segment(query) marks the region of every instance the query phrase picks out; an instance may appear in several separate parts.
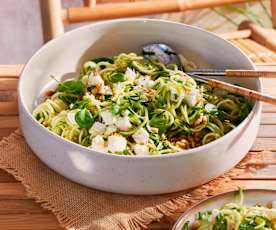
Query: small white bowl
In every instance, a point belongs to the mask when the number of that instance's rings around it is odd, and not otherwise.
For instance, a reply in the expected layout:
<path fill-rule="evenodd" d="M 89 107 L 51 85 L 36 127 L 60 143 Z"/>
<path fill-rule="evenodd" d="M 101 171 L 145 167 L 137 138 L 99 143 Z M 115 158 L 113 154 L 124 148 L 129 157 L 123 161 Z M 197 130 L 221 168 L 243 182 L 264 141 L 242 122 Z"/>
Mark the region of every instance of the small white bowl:
<path fill-rule="evenodd" d="M 231 203 L 235 202 L 235 193 L 238 191 L 230 191 L 232 192 L 228 192 L 221 194 L 215 196 L 202 201 L 189 209 L 181 215 L 181 216 L 175 224 L 173 228 L 173 230 L 182 230 L 184 224 L 188 221 L 191 223 L 195 220 L 195 216 L 198 212 L 202 212 L 214 209 L 216 208 L 217 209 L 221 208 L 224 204 Z M 244 204 L 250 206 L 252 206 L 258 204 L 264 206 L 266 206 L 269 202 L 276 201 L 276 190 L 256 189 L 247 189 L 249 190 L 244 190 Z"/>
<path fill-rule="evenodd" d="M 254 69 L 252 62 L 239 49 L 217 36 L 198 28 L 182 24 L 160 20 L 138 19 L 126 19 L 94 23 L 69 32 L 51 41 L 42 47 L 29 61 L 22 72 L 19 83 L 19 105 L 21 128 L 28 143 L 37 156 L 52 169 L 71 180 L 90 187 L 106 191 L 129 194 L 159 194 L 179 191 L 200 185 L 220 175 L 230 169 L 240 161 L 249 150 L 255 140 L 260 121 L 261 105 L 258 101 L 249 115 L 238 127 L 218 140 L 206 145 L 174 154 L 148 157 L 138 156 L 123 156 L 100 153 L 73 143 L 66 140 L 49 131 L 35 120 L 31 114 L 38 96 L 44 91 L 45 87 L 53 81 L 49 76 L 54 75 L 58 80 L 66 73 L 78 71 L 84 62 L 93 57 L 115 55 L 122 52 L 139 52 L 144 44 L 160 41 L 171 45 L 177 52 L 182 54 L 202 67 L 210 66 L 216 68 L 233 68 Z M 257 79 L 231 79 L 231 81 L 261 92 L 261 82 Z"/>

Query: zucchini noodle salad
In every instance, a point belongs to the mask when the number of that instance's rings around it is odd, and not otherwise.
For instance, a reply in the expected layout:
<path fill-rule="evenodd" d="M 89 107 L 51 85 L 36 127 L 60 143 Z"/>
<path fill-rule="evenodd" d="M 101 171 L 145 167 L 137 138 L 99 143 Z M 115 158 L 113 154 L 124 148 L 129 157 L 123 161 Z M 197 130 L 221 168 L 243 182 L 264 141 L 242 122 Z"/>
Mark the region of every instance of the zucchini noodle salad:
<path fill-rule="evenodd" d="M 276 201 L 270 202 L 265 206 L 256 205 L 254 206 L 247 206 L 243 204 L 243 193 L 240 189 L 239 196 L 239 201 L 236 203 L 228 203 L 219 209 L 215 209 L 208 211 L 196 213 L 195 222 L 191 223 L 187 222 L 183 225 L 182 230 L 276 230 Z"/>
<path fill-rule="evenodd" d="M 83 66 L 78 78 L 59 82 L 55 90 L 47 92 L 43 102 L 34 109 L 33 114 L 37 121 L 56 134 L 66 139 L 100 152 L 124 155 L 152 155 L 169 154 L 200 146 L 211 142 L 223 136 L 237 126 L 249 113 L 251 109 L 251 105 L 245 97 L 222 90 L 210 87 L 206 82 L 196 80 L 177 68 L 173 63 L 166 66 L 160 62 L 148 60 L 134 53 L 122 53 L 111 58 L 97 58 L 87 62 Z M 191 68 L 192 64 L 186 61 L 185 69 Z"/>

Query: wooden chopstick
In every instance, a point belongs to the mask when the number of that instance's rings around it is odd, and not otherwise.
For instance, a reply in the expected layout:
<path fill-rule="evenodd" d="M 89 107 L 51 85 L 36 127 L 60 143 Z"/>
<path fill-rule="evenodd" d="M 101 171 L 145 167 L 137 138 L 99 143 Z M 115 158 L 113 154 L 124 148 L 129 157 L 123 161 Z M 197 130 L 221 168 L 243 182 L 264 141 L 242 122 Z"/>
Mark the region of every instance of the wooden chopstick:
<path fill-rule="evenodd" d="M 266 102 L 271 104 L 276 105 L 276 97 L 271 96 L 252 90 L 238 86 L 234 85 L 214 79 L 208 79 L 207 82 L 210 86 L 226 90 L 230 92 L 235 93 L 242 95 L 261 101 Z"/>
<path fill-rule="evenodd" d="M 220 69 L 200 69 L 196 70 L 189 71 L 186 73 L 192 75 L 197 76 L 211 76 L 209 77 L 216 76 L 234 77 L 249 78 L 276 78 L 276 71 L 266 71 L 246 70 L 242 70 L 224 69 L 226 70 Z"/>
<path fill-rule="evenodd" d="M 228 77 L 239 77 L 259 78 L 276 78 L 276 71 L 265 71 L 247 70 L 236 70 L 226 69 L 225 72 L 225 76 Z"/>

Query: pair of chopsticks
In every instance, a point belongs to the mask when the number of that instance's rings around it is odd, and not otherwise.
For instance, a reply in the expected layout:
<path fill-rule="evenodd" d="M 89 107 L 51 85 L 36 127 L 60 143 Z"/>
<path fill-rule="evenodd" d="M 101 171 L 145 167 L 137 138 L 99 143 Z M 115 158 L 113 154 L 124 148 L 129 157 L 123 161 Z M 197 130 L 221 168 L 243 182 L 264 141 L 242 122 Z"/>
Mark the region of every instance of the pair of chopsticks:
<path fill-rule="evenodd" d="M 223 70 L 216 70 L 200 69 L 202 70 L 189 71 L 185 72 L 192 77 L 205 81 L 210 86 L 226 90 L 230 92 L 235 93 L 242 95 L 261 101 L 276 105 L 276 97 L 270 96 L 257 91 L 252 90 L 221 81 L 207 77 L 221 76 L 226 77 L 230 77 L 253 78 L 275 78 L 276 80 L 276 71 L 266 71 L 244 70 L 233 70 L 229 69 Z"/>

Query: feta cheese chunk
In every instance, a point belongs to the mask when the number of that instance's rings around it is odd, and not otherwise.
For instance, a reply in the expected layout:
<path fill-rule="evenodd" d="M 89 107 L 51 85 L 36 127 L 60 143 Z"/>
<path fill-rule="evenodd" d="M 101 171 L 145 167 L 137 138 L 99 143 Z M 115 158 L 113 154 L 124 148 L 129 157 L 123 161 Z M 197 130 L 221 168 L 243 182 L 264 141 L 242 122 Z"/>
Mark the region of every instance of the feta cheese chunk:
<path fill-rule="evenodd" d="M 276 209 L 276 201 L 272 201 L 272 208 L 275 209 Z"/>
<path fill-rule="evenodd" d="M 69 111 L 67 114 L 67 120 L 73 125 L 78 125 L 75 119 L 75 116 L 77 112 L 75 111 Z"/>
<path fill-rule="evenodd" d="M 136 75 L 135 71 L 134 71 L 130 68 L 128 67 L 126 70 L 125 74 L 128 80 L 132 82 L 136 79 Z"/>
<path fill-rule="evenodd" d="M 205 106 L 205 109 L 209 112 L 217 109 L 217 106 L 211 103 L 207 103 Z"/>
<path fill-rule="evenodd" d="M 154 87 L 155 83 L 156 82 L 152 80 L 147 76 L 144 77 L 143 76 L 139 83 L 139 85 L 146 88 L 150 88 Z"/>
<path fill-rule="evenodd" d="M 91 148 L 97 151 L 103 152 L 107 152 L 107 148 L 105 146 L 105 142 L 102 136 L 100 135 L 98 135 L 92 139 L 92 143 L 90 147 Z"/>
<path fill-rule="evenodd" d="M 218 215 L 219 215 L 220 211 L 217 209 L 213 209 L 212 212 L 211 217 L 211 221 L 215 220 Z"/>
<path fill-rule="evenodd" d="M 197 104 L 198 100 L 198 95 L 199 93 L 197 89 L 192 89 L 190 90 L 188 91 L 190 92 L 187 92 L 184 98 L 188 105 L 191 106 L 195 106 Z"/>
<path fill-rule="evenodd" d="M 89 76 L 88 79 L 88 86 L 104 85 L 104 81 L 103 80 L 99 74 L 95 73 L 92 72 Z"/>
<path fill-rule="evenodd" d="M 104 134 L 106 136 L 108 136 L 117 131 L 117 127 L 114 125 L 111 125 L 107 126 L 107 127 Z"/>
<path fill-rule="evenodd" d="M 120 152 L 125 150 L 127 145 L 127 141 L 124 137 L 120 136 L 116 136 L 112 135 L 114 136 L 109 136 L 108 139 L 108 150 L 112 152 Z"/>
<path fill-rule="evenodd" d="M 104 124 L 105 123 L 107 125 L 112 125 L 116 122 L 117 118 L 117 117 L 112 114 L 111 112 L 106 110 L 106 111 L 101 112 L 101 116 Z"/>
<path fill-rule="evenodd" d="M 132 125 L 131 124 L 129 120 L 128 116 L 126 116 L 122 117 L 118 118 L 118 119 L 115 123 L 116 126 L 121 130 L 125 131 L 131 128 Z"/>
<path fill-rule="evenodd" d="M 148 132 L 143 128 L 140 127 L 132 136 L 135 142 L 139 144 L 146 144 L 148 142 L 149 136 Z"/>
<path fill-rule="evenodd" d="M 146 145 L 136 144 L 133 146 L 133 149 L 136 155 L 142 155 L 146 156 L 144 155 L 149 155 L 149 149 Z"/>
<path fill-rule="evenodd" d="M 102 123 L 98 122 L 95 122 L 91 128 L 89 129 L 89 133 L 93 135 L 93 136 L 105 134 L 104 133 L 106 129 L 106 126 Z"/>

